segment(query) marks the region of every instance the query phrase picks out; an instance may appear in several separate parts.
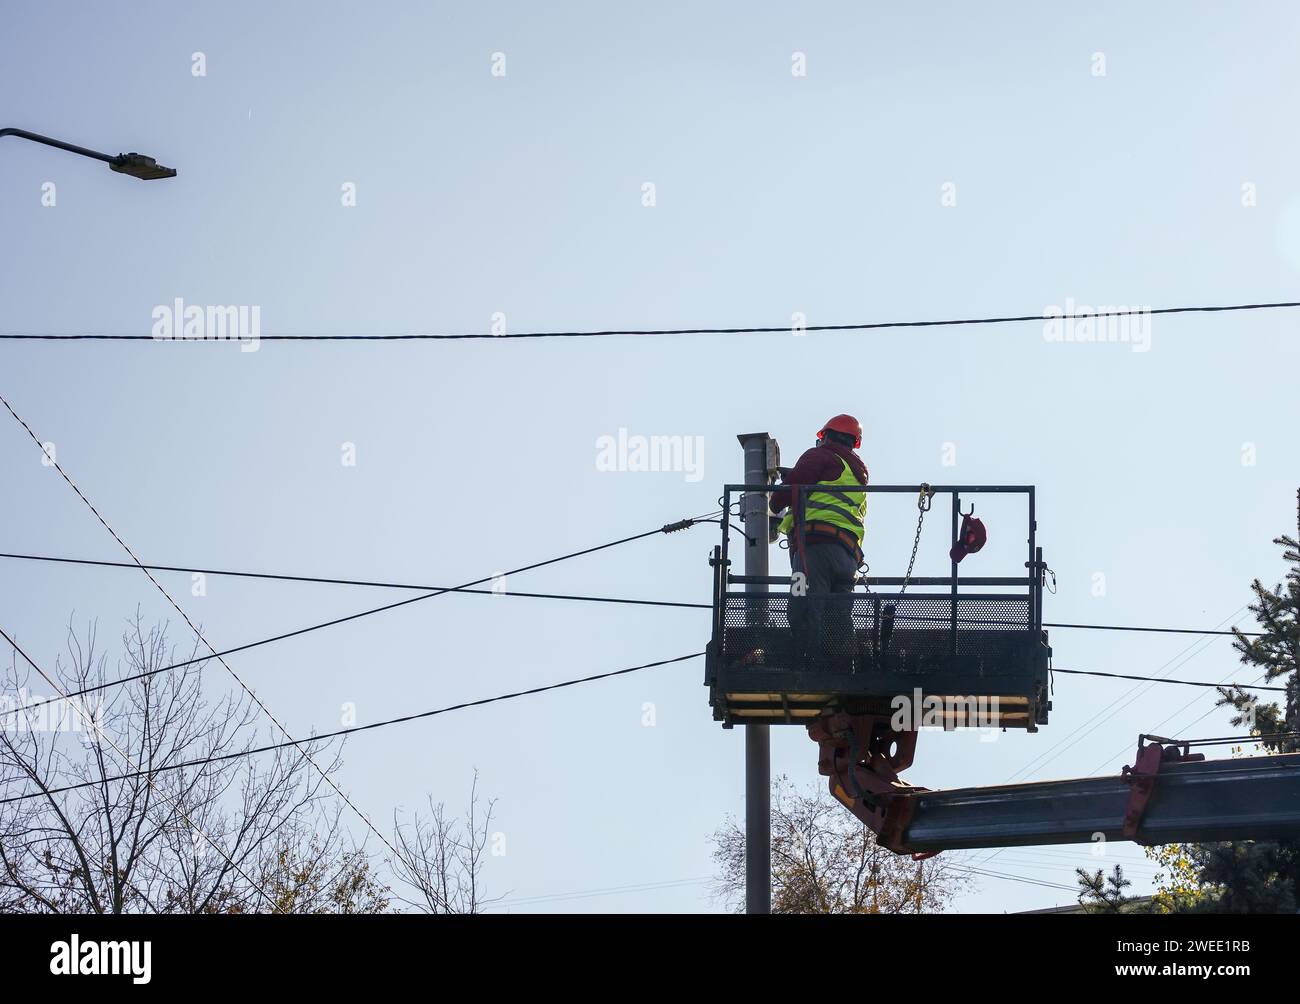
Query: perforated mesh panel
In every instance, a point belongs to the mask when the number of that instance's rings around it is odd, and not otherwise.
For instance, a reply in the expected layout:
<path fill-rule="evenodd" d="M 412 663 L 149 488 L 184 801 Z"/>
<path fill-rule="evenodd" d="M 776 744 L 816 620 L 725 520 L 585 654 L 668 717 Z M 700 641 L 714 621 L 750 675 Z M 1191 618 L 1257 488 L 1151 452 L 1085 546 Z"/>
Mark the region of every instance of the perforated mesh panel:
<path fill-rule="evenodd" d="M 895 601 L 892 626 L 886 609 L 889 599 L 871 594 L 794 598 L 782 592 L 724 599 L 722 653 L 725 661 L 750 659 L 756 650 L 762 650 L 762 662 L 769 666 L 833 665 L 850 658 L 882 668 L 924 672 L 949 664 L 954 654 L 953 599 L 945 595 L 907 595 Z M 1026 596 L 968 599 L 956 598 L 956 654 L 988 661 L 1019 659 L 1031 637 L 1029 601 Z"/>

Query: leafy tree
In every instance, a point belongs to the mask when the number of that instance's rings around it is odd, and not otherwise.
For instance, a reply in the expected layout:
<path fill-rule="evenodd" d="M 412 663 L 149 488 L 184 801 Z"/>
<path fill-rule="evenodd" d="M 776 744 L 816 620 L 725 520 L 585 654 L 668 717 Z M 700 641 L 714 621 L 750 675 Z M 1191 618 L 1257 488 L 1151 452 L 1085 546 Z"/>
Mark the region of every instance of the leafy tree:
<path fill-rule="evenodd" d="M 1206 894 L 1199 884 L 1199 874 L 1191 853 L 1192 848 L 1181 844 L 1170 844 L 1144 848 L 1147 857 L 1159 866 L 1155 879 L 1157 890 L 1153 897 L 1152 906 L 1153 912 L 1164 914 L 1186 912 L 1197 909 L 1206 898 Z"/>
<path fill-rule="evenodd" d="M 374 865 L 363 848 L 347 846 L 342 840 L 336 808 L 334 817 L 324 826 L 295 825 L 284 830 L 265 859 L 259 883 L 269 894 L 272 902 L 262 908 L 281 914 L 365 914 L 386 912 L 390 903 L 392 890 L 376 876 Z"/>
<path fill-rule="evenodd" d="M 773 781 L 771 819 L 772 909 L 775 914 L 889 914 L 942 912 L 968 880 L 944 857 L 915 861 L 877 845 L 874 834 L 828 794 L 824 785 L 815 785 L 810 793 L 799 792 L 784 775 Z M 745 894 L 745 832 L 732 817 L 713 835 L 714 859 L 719 869 L 714 893 L 738 911 L 743 910 Z"/>

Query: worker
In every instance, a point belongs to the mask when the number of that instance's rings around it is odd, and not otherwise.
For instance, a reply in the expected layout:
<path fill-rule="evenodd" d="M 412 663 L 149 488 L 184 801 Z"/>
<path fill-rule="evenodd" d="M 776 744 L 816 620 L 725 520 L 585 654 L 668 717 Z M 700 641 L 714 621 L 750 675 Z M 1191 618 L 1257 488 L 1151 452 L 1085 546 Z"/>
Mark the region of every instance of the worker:
<path fill-rule="evenodd" d="M 852 620 L 852 594 L 858 569 L 862 566 L 866 492 L 845 490 L 868 485 L 868 469 L 855 451 L 861 446 L 862 426 L 855 417 L 843 414 L 831 418 L 817 434 L 817 446 L 806 451 L 782 479 L 782 486 L 771 494 L 771 509 L 774 517 L 781 517 L 774 532 L 788 537 L 792 579 L 789 614 L 797 664 L 822 668 L 851 669 L 858 648 Z M 816 486 L 815 490 L 800 492 L 796 486 Z"/>

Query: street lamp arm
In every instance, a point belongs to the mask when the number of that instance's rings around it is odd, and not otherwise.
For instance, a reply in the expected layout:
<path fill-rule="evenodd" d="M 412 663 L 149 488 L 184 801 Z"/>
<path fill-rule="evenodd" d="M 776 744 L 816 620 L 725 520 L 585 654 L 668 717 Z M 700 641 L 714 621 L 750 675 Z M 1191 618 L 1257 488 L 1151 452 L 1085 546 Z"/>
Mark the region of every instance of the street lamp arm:
<path fill-rule="evenodd" d="M 144 180 L 151 180 L 176 176 L 176 170 L 159 165 L 153 158 L 133 152 L 110 155 L 17 128 L 2 128 L 0 132 L 0 138 L 7 136 L 14 136 L 107 163 L 112 170 Z"/>
<path fill-rule="evenodd" d="M 110 164 L 115 160 L 113 156 L 20 129 L 14 128 L 2 128 L 0 132 L 0 137 L 13 135 L 18 137 L 102 161 Z"/>

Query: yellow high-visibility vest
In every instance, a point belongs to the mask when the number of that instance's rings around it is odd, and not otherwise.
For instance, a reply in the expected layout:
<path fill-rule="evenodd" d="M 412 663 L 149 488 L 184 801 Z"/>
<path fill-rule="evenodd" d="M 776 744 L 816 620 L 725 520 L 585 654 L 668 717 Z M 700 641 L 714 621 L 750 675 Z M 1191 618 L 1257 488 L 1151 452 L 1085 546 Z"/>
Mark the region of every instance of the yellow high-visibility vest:
<path fill-rule="evenodd" d="M 863 491 L 842 491 L 842 487 L 859 488 L 863 486 L 854 473 L 850 464 L 841 457 L 837 457 L 843 466 L 843 471 L 839 478 L 832 481 L 817 482 L 816 490 L 807 492 L 802 507 L 801 522 L 805 524 L 812 522 L 828 523 L 853 533 L 860 547 L 863 538 L 867 503 L 867 493 Z M 778 532 L 789 535 L 794 528 L 795 511 L 799 506 L 799 489 L 795 486 L 791 507 L 778 526 Z"/>

